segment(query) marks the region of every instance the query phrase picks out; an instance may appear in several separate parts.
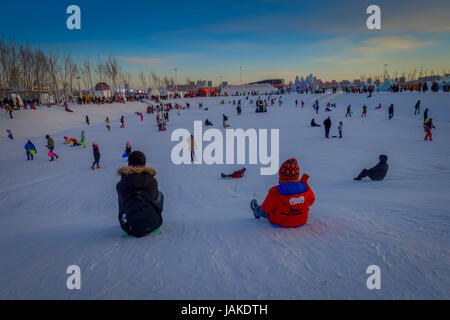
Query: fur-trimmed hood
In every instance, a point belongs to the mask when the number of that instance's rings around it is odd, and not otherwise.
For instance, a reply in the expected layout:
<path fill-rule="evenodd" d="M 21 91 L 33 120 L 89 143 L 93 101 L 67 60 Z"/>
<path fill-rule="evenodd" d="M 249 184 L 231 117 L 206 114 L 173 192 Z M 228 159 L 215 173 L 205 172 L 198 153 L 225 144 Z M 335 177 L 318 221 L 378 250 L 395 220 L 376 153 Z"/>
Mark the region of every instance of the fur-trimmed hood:
<path fill-rule="evenodd" d="M 153 176 L 154 178 L 156 175 L 156 171 L 152 168 L 146 167 L 142 167 L 124 166 L 126 167 L 119 168 L 117 172 L 117 174 L 121 176 L 124 175 L 138 174 L 143 173 L 147 173 Z"/>

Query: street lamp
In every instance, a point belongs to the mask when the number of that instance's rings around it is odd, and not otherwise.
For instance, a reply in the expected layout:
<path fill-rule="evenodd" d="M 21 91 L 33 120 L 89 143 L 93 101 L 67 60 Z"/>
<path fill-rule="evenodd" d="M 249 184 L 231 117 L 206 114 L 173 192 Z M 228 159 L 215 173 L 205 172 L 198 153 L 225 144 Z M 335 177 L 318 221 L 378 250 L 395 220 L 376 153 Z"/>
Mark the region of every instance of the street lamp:
<path fill-rule="evenodd" d="M 177 74 L 178 68 L 174 68 L 175 74 L 175 89 L 177 85 Z"/>
<path fill-rule="evenodd" d="M 241 86 L 243 84 L 242 79 L 242 66 L 240 66 L 240 72 Z"/>

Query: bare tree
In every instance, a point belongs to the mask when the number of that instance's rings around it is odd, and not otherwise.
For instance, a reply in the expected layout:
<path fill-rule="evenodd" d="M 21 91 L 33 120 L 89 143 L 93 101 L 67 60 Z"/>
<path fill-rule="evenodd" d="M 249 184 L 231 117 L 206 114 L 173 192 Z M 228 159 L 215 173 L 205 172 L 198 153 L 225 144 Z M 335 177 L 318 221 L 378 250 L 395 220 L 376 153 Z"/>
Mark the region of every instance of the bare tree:
<path fill-rule="evenodd" d="M 88 87 L 92 95 L 93 85 L 92 78 L 92 74 L 90 62 L 87 58 L 84 62 L 82 69 L 83 80 L 84 84 Z"/>
<path fill-rule="evenodd" d="M 117 84 L 118 76 L 120 72 L 120 67 L 117 58 L 110 56 L 109 57 L 105 64 L 105 72 L 108 77 L 111 81 L 111 84 L 114 89 L 113 93 L 114 91 L 115 93 L 115 89 L 117 89 Z"/>
<path fill-rule="evenodd" d="M 143 90 L 147 90 L 148 89 L 147 86 L 147 81 L 146 76 L 144 72 L 140 72 L 139 74 L 139 78 L 141 85 L 142 83 L 142 88 Z"/>
<path fill-rule="evenodd" d="M 56 97 L 58 105 L 59 105 L 60 101 L 59 100 L 59 88 L 57 78 L 60 67 L 58 64 L 59 56 L 59 54 L 53 51 L 51 51 L 48 57 L 48 62 L 49 70 L 51 81 L 51 89 L 53 93 Z"/>

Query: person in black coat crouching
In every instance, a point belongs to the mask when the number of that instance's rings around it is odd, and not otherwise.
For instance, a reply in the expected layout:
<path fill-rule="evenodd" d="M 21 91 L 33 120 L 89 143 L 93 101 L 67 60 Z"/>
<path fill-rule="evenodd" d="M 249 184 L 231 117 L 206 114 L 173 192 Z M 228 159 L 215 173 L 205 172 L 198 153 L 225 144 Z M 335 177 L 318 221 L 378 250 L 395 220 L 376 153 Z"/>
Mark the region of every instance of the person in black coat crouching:
<path fill-rule="evenodd" d="M 388 166 L 387 161 L 388 157 L 385 155 L 380 155 L 379 158 L 379 163 L 375 166 L 367 170 L 368 169 L 363 169 L 361 173 L 355 178 L 353 179 L 358 181 L 367 176 L 371 179 L 376 181 L 380 181 L 384 179 L 386 175 L 388 170 Z"/>
<path fill-rule="evenodd" d="M 119 210 L 118 217 L 121 228 L 128 235 L 132 235 L 136 237 L 142 237 L 159 229 L 163 222 L 162 216 L 164 197 L 162 193 L 158 190 L 158 183 L 155 178 L 156 172 L 154 169 L 146 167 L 146 158 L 143 152 L 135 151 L 128 156 L 128 166 L 119 169 L 117 173 L 121 176 L 121 180 L 117 183 L 116 188 L 118 196 Z"/>

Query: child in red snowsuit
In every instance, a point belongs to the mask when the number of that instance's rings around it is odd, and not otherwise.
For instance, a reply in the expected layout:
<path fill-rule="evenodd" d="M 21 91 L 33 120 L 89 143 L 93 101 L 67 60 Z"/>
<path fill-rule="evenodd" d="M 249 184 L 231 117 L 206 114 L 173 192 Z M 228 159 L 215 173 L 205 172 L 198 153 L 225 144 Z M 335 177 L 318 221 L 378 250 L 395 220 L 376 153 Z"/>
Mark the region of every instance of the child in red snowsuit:
<path fill-rule="evenodd" d="M 432 141 L 432 131 L 431 133 L 432 128 L 435 128 L 432 122 L 432 118 L 429 118 L 424 125 L 424 129 L 426 133 L 426 135 L 424 139 L 426 142 L 429 138 L 429 141 Z"/>
<path fill-rule="evenodd" d="M 284 162 L 279 171 L 279 185 L 275 186 L 270 189 L 266 198 L 260 207 L 256 200 L 252 200 L 251 205 L 254 215 L 256 219 L 263 217 L 267 219 L 274 225 L 284 227 L 299 227 L 305 225 L 308 219 L 309 207 L 315 202 L 315 195 L 309 186 L 307 181 L 309 176 L 305 174 L 299 180 L 299 167 L 296 159 L 292 158 Z"/>
<path fill-rule="evenodd" d="M 241 170 L 235 171 L 231 174 L 221 174 L 222 178 L 234 178 L 232 179 L 242 178 L 244 176 L 246 169 L 247 168 L 242 168 Z"/>

